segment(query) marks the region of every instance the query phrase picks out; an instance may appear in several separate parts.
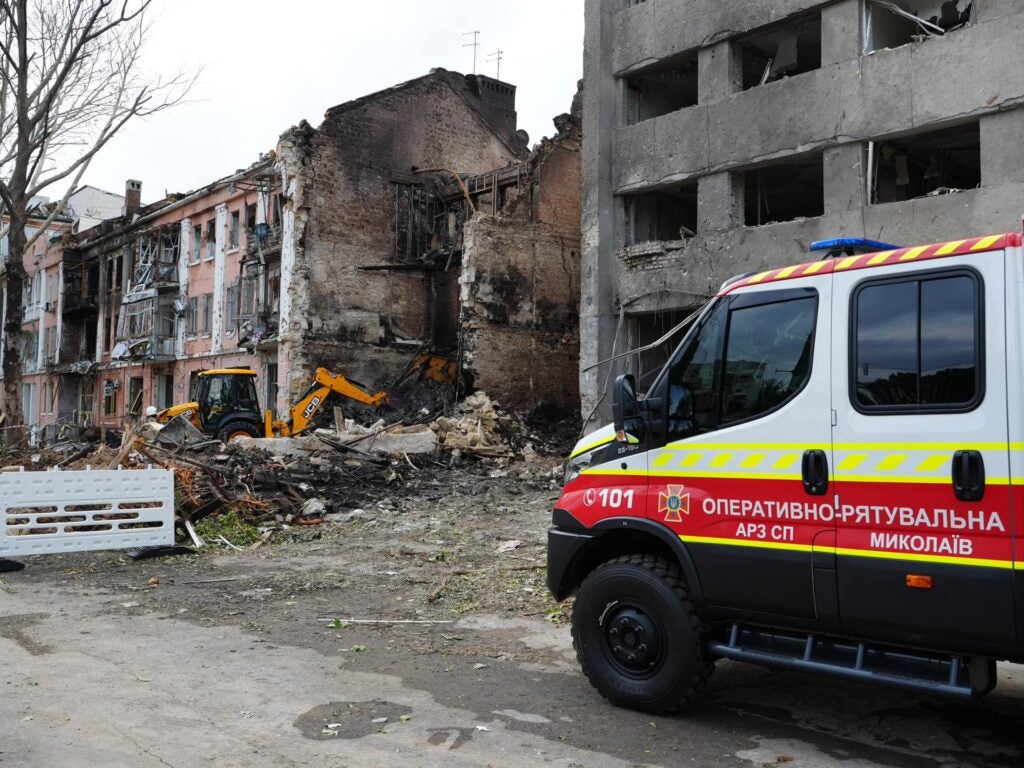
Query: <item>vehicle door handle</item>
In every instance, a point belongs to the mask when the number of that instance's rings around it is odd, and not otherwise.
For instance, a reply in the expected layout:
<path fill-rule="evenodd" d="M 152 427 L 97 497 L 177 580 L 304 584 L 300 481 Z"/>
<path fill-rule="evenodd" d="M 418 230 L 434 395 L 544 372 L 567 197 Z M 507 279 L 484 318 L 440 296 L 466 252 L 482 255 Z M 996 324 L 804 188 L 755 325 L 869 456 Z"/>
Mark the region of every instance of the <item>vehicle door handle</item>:
<path fill-rule="evenodd" d="M 805 451 L 802 458 L 802 476 L 804 488 L 808 495 L 824 495 L 828 492 L 829 474 L 827 456 L 823 450 L 814 449 Z"/>
<path fill-rule="evenodd" d="M 961 450 L 954 453 L 952 461 L 952 482 L 956 498 L 962 501 L 981 501 L 985 491 L 985 472 L 982 454 L 976 450 Z"/>

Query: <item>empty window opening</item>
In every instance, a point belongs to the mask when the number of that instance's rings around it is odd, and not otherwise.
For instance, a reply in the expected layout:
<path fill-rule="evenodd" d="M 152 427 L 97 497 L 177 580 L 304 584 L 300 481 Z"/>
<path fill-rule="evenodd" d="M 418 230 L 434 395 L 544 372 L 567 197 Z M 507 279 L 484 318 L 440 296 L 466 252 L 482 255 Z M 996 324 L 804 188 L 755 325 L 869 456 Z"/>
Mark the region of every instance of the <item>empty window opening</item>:
<path fill-rule="evenodd" d="M 676 57 L 625 78 L 626 94 L 626 124 L 630 125 L 696 105 L 698 101 L 698 77 L 697 54 L 693 53 Z"/>
<path fill-rule="evenodd" d="M 975 3 L 971 0 L 868 0 L 865 4 L 865 49 L 869 51 L 897 47 L 913 42 L 918 42 L 933 37 L 939 37 L 973 22 Z"/>
<path fill-rule="evenodd" d="M 821 155 L 790 160 L 743 173 L 744 197 L 744 224 L 750 226 L 789 221 L 804 217 L 816 217 L 824 214 L 823 164 Z"/>
<path fill-rule="evenodd" d="M 688 184 L 683 186 L 624 196 L 625 228 L 625 242 L 626 246 L 650 242 L 682 240 L 695 234 L 697 217 L 697 184 Z"/>
<path fill-rule="evenodd" d="M 626 322 L 629 349 L 639 349 L 659 340 L 689 316 L 696 307 L 687 309 L 673 310 L 664 310 L 650 313 L 627 315 Z M 636 376 L 638 389 L 641 393 L 648 391 L 688 328 L 687 326 L 678 330 L 674 336 L 658 346 L 639 352 L 633 356 L 634 362 L 632 372 Z"/>
<path fill-rule="evenodd" d="M 867 142 L 867 178 L 869 204 L 894 202 L 976 188 L 981 182 L 980 132 L 978 122 L 969 124 L 885 141 Z"/>
<path fill-rule="evenodd" d="M 737 41 L 742 61 L 742 89 L 746 90 L 786 77 L 797 75 L 821 68 L 821 19 L 820 12 L 810 16 L 798 17 L 743 37 Z"/>

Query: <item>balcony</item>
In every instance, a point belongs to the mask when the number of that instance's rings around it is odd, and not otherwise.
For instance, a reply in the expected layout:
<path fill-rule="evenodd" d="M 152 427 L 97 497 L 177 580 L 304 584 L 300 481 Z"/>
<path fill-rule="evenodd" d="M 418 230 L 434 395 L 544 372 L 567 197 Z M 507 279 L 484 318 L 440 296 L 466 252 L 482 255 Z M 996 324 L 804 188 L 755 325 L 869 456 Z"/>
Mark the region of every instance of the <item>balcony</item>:
<path fill-rule="evenodd" d="M 98 297 L 96 293 L 89 294 L 75 293 L 65 291 L 63 298 L 62 313 L 64 316 L 80 313 L 95 313 L 98 309 Z"/>
<path fill-rule="evenodd" d="M 279 317 L 276 303 L 273 307 L 258 303 L 252 312 L 239 314 L 236 320 L 238 347 L 255 351 L 275 348 L 278 342 L 279 324 Z"/>
<path fill-rule="evenodd" d="M 99 267 L 97 263 L 74 265 L 65 263 L 63 282 L 62 313 L 65 317 L 80 314 L 92 314 L 98 312 L 99 280 Z"/>
<path fill-rule="evenodd" d="M 245 261 L 259 260 L 261 256 L 279 252 L 282 244 L 282 226 L 278 224 L 259 224 L 254 227 L 247 229 Z"/>
<path fill-rule="evenodd" d="M 173 360 L 175 352 L 177 314 L 175 306 L 175 296 L 161 293 L 158 287 L 134 291 L 123 297 L 119 316 L 116 342 L 111 352 L 111 358 L 117 360 L 129 359 L 155 361 L 159 362 Z"/>

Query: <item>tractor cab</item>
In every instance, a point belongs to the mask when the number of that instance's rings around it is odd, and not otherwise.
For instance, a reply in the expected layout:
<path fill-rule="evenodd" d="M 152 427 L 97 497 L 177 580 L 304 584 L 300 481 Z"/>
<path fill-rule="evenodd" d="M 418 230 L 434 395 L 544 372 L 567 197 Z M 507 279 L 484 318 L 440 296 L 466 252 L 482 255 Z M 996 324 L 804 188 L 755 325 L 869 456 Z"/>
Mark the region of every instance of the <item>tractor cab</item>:
<path fill-rule="evenodd" d="M 263 417 L 259 403 L 256 386 L 256 372 L 250 369 L 217 369 L 199 372 L 195 395 L 195 401 L 167 409 L 158 414 L 158 421 L 165 422 L 176 416 L 185 414 L 193 424 L 205 434 L 215 436 L 226 442 L 240 435 L 259 436 L 263 434 Z"/>

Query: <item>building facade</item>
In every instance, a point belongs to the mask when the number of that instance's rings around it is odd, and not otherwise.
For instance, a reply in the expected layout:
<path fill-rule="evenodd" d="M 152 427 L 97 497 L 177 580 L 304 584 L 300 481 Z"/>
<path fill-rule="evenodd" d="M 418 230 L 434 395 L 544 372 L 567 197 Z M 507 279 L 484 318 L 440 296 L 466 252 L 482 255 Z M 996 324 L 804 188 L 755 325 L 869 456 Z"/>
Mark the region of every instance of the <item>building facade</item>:
<path fill-rule="evenodd" d="M 325 366 L 372 387 L 384 388 L 408 366 L 411 353 L 421 346 L 452 351 L 458 345 L 452 332 L 457 319 L 457 268 L 461 254 L 462 228 L 469 212 L 461 195 L 451 199 L 443 193 L 449 182 L 517 164 L 528 154 L 525 136 L 516 133 L 515 86 L 487 77 L 436 69 L 424 76 L 328 109 L 320 126 L 299 125 L 282 135 L 278 150 L 285 199 L 280 357 L 288 375 L 281 392 L 292 401 L 304 390 L 315 367 Z"/>
<path fill-rule="evenodd" d="M 863 237 L 908 246 L 1016 229 L 1024 209 L 1024 108 L 1024 52 L 1015 42 L 1024 30 L 1024 4 L 1010 0 L 869 0 L 741 2 L 736 0 L 587 0 L 584 90 L 584 164 L 581 369 L 658 338 L 735 275 L 804 260 L 811 241 L 833 237 Z M 664 349 L 581 372 L 583 412 L 604 420 L 610 412 L 609 382 L 623 370 L 637 374 L 642 390 L 665 360 Z"/>
<path fill-rule="evenodd" d="M 141 181 L 127 181 L 121 214 L 84 227 L 106 192 L 78 202 L 83 212 L 62 222 L 25 257 L 32 287 L 26 299 L 26 417 L 35 437 L 51 440 L 72 429 L 124 430 L 139 420 L 148 406 L 165 407 L 190 400 L 198 371 L 242 366 L 256 371 L 261 403 L 281 415 L 301 396 L 318 366 L 333 369 L 371 389 L 388 388 L 423 350 L 456 359 L 465 375 L 492 389 L 503 403 L 526 411 L 548 403 L 577 410 L 580 151 L 579 109 L 556 119 L 557 134 L 528 151 L 526 134 L 516 129 L 515 86 L 490 78 L 433 70 L 429 75 L 330 109 L 317 129 L 304 122 L 282 134 L 274 150 L 249 167 L 197 189 L 143 205 Z"/>

